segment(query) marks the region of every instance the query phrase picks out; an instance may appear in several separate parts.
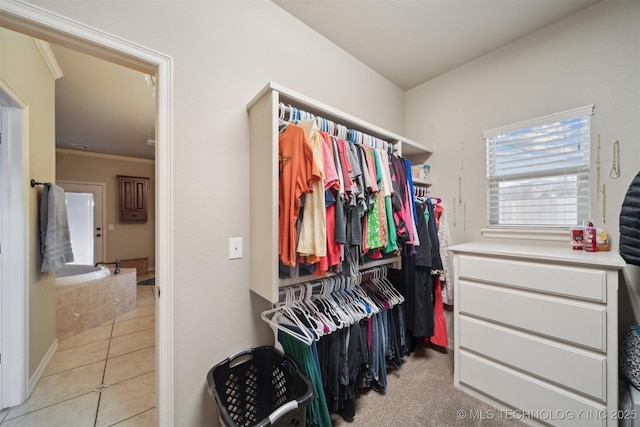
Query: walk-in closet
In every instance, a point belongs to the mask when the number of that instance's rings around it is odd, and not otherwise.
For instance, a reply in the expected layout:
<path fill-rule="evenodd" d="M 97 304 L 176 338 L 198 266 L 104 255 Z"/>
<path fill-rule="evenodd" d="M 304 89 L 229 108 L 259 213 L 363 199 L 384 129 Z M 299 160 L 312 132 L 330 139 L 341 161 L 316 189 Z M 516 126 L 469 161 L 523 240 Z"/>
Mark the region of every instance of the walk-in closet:
<path fill-rule="evenodd" d="M 418 0 L 334 1 L 321 0 L 109 1 L 0 0 L 0 427 L 51 425 L 87 427 L 166 426 L 191 427 L 254 423 L 342 427 L 409 427 L 640 426 L 640 0 Z M 77 358 L 56 333 L 61 322 L 76 325 L 89 314 L 61 309 L 55 272 L 42 270 L 41 189 L 28 186 L 31 179 L 60 186 L 70 179 L 102 190 L 102 225 L 85 228 L 102 243 L 102 262 L 149 258 L 148 271 L 154 275 L 152 307 L 143 307 L 142 318 L 97 325 L 99 337 L 88 334 Z M 128 219 L 121 217 L 119 176 L 145 180 L 127 193 Z M 118 376 L 109 375 L 112 367 L 136 356 L 145 360 Z M 121 339 L 136 340 L 130 354 L 113 350 Z M 106 309 L 119 302 L 115 294 L 100 301 Z"/>
<path fill-rule="evenodd" d="M 330 107 L 274 83 L 269 83 L 248 105 L 251 128 L 251 184 L 252 204 L 251 289 L 273 304 L 260 315 L 273 331 L 275 347 L 293 358 L 312 381 L 314 398 L 307 410 L 307 424 L 327 426 L 340 420 L 350 422 L 357 418 L 356 400 L 367 389 L 384 396 L 388 388 L 387 372 L 401 370 L 406 358 L 416 351 L 448 352 L 448 338 L 443 299 L 451 305 L 452 290 L 448 271 L 447 231 L 442 199 L 431 196 L 427 161 L 432 152 L 424 146 Z"/>

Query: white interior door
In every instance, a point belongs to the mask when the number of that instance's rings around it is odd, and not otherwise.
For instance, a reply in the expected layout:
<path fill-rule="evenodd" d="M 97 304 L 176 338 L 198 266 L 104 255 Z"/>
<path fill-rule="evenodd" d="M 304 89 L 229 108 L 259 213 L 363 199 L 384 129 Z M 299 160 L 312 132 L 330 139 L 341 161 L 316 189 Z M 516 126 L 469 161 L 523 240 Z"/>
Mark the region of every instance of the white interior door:
<path fill-rule="evenodd" d="M 100 261 L 107 261 L 106 238 L 104 224 L 106 204 L 104 198 L 106 193 L 105 184 L 101 183 L 88 183 L 65 181 L 57 181 L 56 184 L 63 188 L 67 194 L 67 207 L 74 260 L 73 264 L 94 264 Z"/>
<path fill-rule="evenodd" d="M 2 252 L 1 241 L 2 243 L 2 232 L 3 228 L 2 223 L 4 214 L 3 205 L 3 197 L 0 197 L 0 269 L 3 269 Z M 4 408 L 2 396 L 3 386 L 4 385 L 2 371 L 2 364 L 0 359 L 0 409 Z M 2 138 L 2 136 L 4 117 L 4 108 L 0 103 L 0 142 Z M 3 176 L 3 154 L 4 148 L 0 145 L 0 176 Z M 2 353 L 2 334 L 3 316 L 0 316 L 0 358 Z M 3 307 L 3 294 L 2 290 L 3 282 L 2 276 L 0 273 L 0 307 Z M 5 187 L 0 185 L 2 192 L 6 191 Z"/>
<path fill-rule="evenodd" d="M 26 102 L 16 93 L 11 90 L 5 80 L 0 75 L 0 137 L 3 141 L 0 145 L 0 354 L 0 409 L 20 404 L 26 399 L 28 383 L 28 340 L 26 318 L 27 314 L 28 286 L 26 261 L 27 257 L 26 244 L 28 238 L 26 221 L 28 217 L 28 208 L 26 202 L 26 186 L 23 171 L 25 170 L 24 139 L 24 122 L 23 115 Z"/>

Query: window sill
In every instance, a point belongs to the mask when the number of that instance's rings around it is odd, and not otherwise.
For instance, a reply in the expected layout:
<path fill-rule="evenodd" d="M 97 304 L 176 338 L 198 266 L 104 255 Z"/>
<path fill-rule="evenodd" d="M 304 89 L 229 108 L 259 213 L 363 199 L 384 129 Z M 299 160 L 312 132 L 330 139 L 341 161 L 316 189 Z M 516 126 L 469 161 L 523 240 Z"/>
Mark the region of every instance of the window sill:
<path fill-rule="evenodd" d="M 486 228 L 481 229 L 481 235 L 486 238 L 496 238 L 509 239 L 530 240 L 553 241 L 559 241 L 566 242 L 570 241 L 570 232 L 567 230 L 556 230 L 534 229 L 516 229 Z"/>

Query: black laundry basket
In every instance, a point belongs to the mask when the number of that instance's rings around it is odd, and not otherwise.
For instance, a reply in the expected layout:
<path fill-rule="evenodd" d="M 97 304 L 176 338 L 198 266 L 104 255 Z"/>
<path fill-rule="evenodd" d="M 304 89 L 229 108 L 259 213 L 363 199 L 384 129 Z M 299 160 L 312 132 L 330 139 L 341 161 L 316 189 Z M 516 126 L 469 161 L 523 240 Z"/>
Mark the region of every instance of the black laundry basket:
<path fill-rule="evenodd" d="M 241 426 L 306 426 L 306 407 L 313 397 L 312 385 L 309 380 L 299 369 L 295 362 L 289 357 L 282 354 L 273 347 L 265 346 L 239 351 L 213 367 L 207 374 L 207 383 L 209 392 L 216 401 L 221 421 L 228 427 Z"/>

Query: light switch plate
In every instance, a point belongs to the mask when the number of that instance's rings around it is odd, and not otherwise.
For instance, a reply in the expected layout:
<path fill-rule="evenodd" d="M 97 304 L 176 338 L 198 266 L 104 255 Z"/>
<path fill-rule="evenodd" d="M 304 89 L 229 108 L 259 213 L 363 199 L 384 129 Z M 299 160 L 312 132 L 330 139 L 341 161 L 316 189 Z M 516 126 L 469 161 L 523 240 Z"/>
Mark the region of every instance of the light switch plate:
<path fill-rule="evenodd" d="M 242 258 L 242 253 L 243 249 L 242 238 L 240 237 L 229 238 L 229 259 L 237 259 Z"/>

